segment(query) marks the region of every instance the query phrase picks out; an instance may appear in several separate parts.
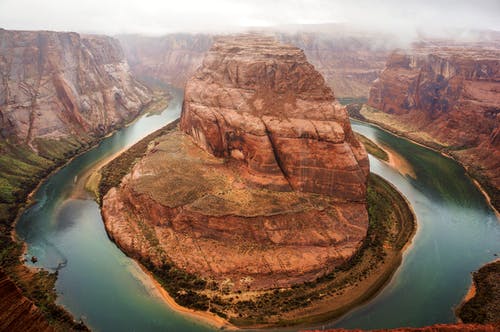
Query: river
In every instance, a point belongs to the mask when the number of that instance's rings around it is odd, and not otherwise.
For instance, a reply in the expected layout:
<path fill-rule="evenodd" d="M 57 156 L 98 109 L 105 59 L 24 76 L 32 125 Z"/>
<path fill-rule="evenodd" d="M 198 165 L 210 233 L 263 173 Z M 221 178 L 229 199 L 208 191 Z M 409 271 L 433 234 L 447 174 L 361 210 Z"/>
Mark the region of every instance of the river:
<path fill-rule="evenodd" d="M 28 244 L 27 257 L 35 256 L 39 259 L 35 266 L 58 272 L 56 287 L 60 304 L 95 331 L 212 331 L 210 327 L 172 311 L 163 301 L 136 263 L 124 255 L 107 237 L 97 204 L 91 198 L 77 199 L 70 197 L 79 176 L 100 161 L 131 145 L 153 131 L 178 118 L 182 104 L 182 91 L 174 91 L 168 108 L 160 114 L 146 115 L 102 141 L 97 147 L 79 156 L 49 178 L 35 194 L 36 203 L 22 215 L 16 227 L 17 234 Z M 420 326 L 454 321 L 453 308 L 465 294 L 471 280 L 470 273 L 494 258 L 494 254 L 500 251 L 500 226 L 495 215 L 480 192 L 457 163 L 434 152 L 369 125 L 353 122 L 354 130 L 387 147 L 407 161 L 414 172 L 405 176 L 381 161 L 370 157 L 371 170 L 393 183 L 410 201 L 418 218 L 418 230 L 412 245 L 405 253 L 402 264 L 391 281 L 376 298 L 333 323 L 324 326 L 354 328 L 385 328 L 401 326 Z"/>

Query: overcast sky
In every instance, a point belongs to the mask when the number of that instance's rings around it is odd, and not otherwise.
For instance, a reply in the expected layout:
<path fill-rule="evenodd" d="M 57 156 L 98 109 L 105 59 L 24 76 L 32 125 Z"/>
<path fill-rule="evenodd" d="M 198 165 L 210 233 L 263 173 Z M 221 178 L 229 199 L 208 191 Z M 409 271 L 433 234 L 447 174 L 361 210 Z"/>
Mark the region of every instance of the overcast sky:
<path fill-rule="evenodd" d="M 365 28 L 382 29 L 400 33 L 431 32 L 439 34 L 452 28 L 471 29 L 489 29 L 500 30 L 500 0 L 329 0 L 255 0 L 251 1 L 235 0 L 141 0 L 137 1 L 119 0 L 0 0 L 0 26 L 7 29 L 72 31 L 113 34 L 126 33 L 160 34 L 183 31 L 192 32 L 234 32 L 250 26 L 265 27 L 277 25 L 327 23 L 331 22 L 355 24 Z"/>

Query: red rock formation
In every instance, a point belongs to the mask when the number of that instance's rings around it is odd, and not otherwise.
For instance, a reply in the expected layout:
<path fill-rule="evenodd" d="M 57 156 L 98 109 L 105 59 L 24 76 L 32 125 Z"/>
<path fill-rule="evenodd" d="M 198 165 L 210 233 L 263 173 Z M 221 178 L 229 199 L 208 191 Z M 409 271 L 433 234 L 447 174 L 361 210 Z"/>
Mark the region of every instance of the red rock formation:
<path fill-rule="evenodd" d="M 326 86 L 322 77 L 307 60 L 302 50 L 294 47 L 277 44 L 270 38 L 253 37 L 219 39 L 205 57 L 203 65 L 186 85 L 185 98 L 181 119 L 181 128 L 192 136 L 202 148 L 218 157 L 231 157 L 242 161 L 247 167 L 249 177 L 259 184 L 275 190 L 294 190 L 332 195 L 341 199 L 364 201 L 366 192 L 366 181 L 369 170 L 366 152 L 360 143 L 354 138 L 345 109 L 336 104 L 332 90 Z"/>
<path fill-rule="evenodd" d="M 101 136 L 121 124 L 132 119 L 150 99 L 149 90 L 133 79 L 118 41 L 109 37 L 101 36 L 81 36 L 75 33 L 15 31 L 0 30 L 0 116 L 1 136 L 31 144 L 35 139 L 46 138 L 57 138 L 90 134 L 94 136 Z"/>
<path fill-rule="evenodd" d="M 421 47 L 408 52 L 399 51 L 392 54 L 389 58 L 385 69 L 371 89 L 370 94 L 369 105 L 388 114 L 394 125 L 385 124 L 415 140 L 449 152 L 479 177 L 489 190 L 499 207 L 500 197 L 496 197 L 500 186 L 500 57 L 500 45 L 493 49 L 490 44 L 486 46 L 479 44 L 471 49 L 471 45 L 443 47 Z M 366 115 L 370 118 L 376 115 Z"/>
<path fill-rule="evenodd" d="M 147 260 L 160 267 L 164 261 L 233 290 L 262 289 L 288 286 L 317 278 L 342 263 L 356 252 L 366 235 L 368 220 L 365 201 L 368 161 L 366 152 L 353 135 L 345 110 L 336 104 L 333 93 L 313 66 L 308 63 L 303 52 L 295 47 L 279 44 L 270 38 L 243 36 L 220 39 L 207 54 L 203 65 L 186 86 L 181 128 L 189 134 L 175 130 L 149 143 L 149 149 L 123 179 L 119 187 L 111 189 L 103 198 L 102 212 L 108 234 L 130 255 Z"/>
<path fill-rule="evenodd" d="M 54 331 L 40 310 L 28 299 L 22 295 L 22 291 L 0 270 L 0 330 L 3 331 Z"/>

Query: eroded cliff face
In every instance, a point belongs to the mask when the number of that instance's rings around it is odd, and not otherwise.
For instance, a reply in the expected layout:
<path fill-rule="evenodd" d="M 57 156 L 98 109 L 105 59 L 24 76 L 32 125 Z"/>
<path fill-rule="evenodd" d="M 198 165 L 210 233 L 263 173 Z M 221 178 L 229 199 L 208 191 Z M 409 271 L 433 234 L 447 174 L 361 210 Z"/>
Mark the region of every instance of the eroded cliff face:
<path fill-rule="evenodd" d="M 36 331 L 51 332 L 55 330 L 48 322 L 41 311 L 29 300 L 23 296 L 22 291 L 0 270 L 0 295 L 2 299 L 0 302 L 0 330 L 5 331 Z"/>
<path fill-rule="evenodd" d="M 367 155 L 363 147 L 354 137 L 345 109 L 336 103 L 332 90 L 326 86 L 322 77 L 307 60 L 303 51 L 297 48 L 276 43 L 272 38 L 256 37 L 242 37 L 237 39 L 219 39 L 207 54 L 201 67 L 186 85 L 185 96 L 181 118 L 181 129 L 190 134 L 198 145 L 217 157 L 230 157 L 241 161 L 246 166 L 244 171 L 255 183 L 270 189 L 286 191 L 292 190 L 331 195 L 343 199 L 363 201 L 366 195 L 366 181 L 369 170 Z"/>
<path fill-rule="evenodd" d="M 112 38 L 103 36 L 81 36 L 75 33 L 15 31 L 0 30 L 0 115 L 1 137 L 28 144 L 36 149 L 38 139 L 55 139 L 72 136 L 101 136 L 136 116 L 143 106 L 151 100 L 149 90 L 133 79 L 118 41 Z"/>
<path fill-rule="evenodd" d="M 0 274 L 1 321 L 0 330 L 23 331 L 53 331 L 46 321 L 63 326 L 60 330 L 70 330 L 72 326 L 69 314 L 65 316 L 64 311 L 53 303 L 55 298 L 48 289 L 38 288 L 40 281 L 32 283 L 33 290 L 27 291 L 25 285 L 31 277 L 35 280 L 37 275 L 25 269 L 14 269 L 16 256 L 20 255 L 11 235 L 14 219 L 29 193 L 49 171 L 114 129 L 133 119 L 151 99 L 150 91 L 132 77 L 120 46 L 116 40 L 102 36 L 81 36 L 75 33 L 65 33 L 42 31 L 8 31 L 0 28 L 0 249 L 4 256 L 11 258 L 3 260 L 0 269 L 8 273 L 11 279 Z M 44 299 L 38 310 L 30 299 L 40 301 Z M 13 282 L 22 286 L 24 294 Z"/>
<path fill-rule="evenodd" d="M 294 47 L 276 43 L 273 39 L 254 36 L 220 38 L 206 55 L 203 65 L 186 85 L 185 98 L 180 127 L 150 142 L 148 150 L 123 179 L 119 188 L 113 188 L 104 196 L 102 212 L 108 233 L 129 254 L 151 262 L 160 269 L 165 262 L 209 280 L 216 280 L 219 289 L 248 290 L 284 287 L 314 279 L 344 262 L 356 252 L 366 235 L 368 220 L 365 201 L 368 164 L 366 152 L 353 136 L 345 110 L 336 104 L 333 93 L 313 66 L 308 63 L 302 51 Z"/>
<path fill-rule="evenodd" d="M 497 196 L 500 185 L 500 140 L 499 136 L 500 124 L 500 47 L 483 46 L 479 45 L 472 49 L 469 44 L 462 47 L 453 46 L 447 47 L 420 47 L 408 52 L 399 51 L 392 54 L 389 58 L 385 69 L 371 89 L 370 94 L 369 105 L 385 113 L 369 112 L 362 113 L 368 118 L 391 128 L 425 144 L 447 151 L 460 161 L 488 187 L 493 196 Z M 499 200 L 499 196 L 492 199 Z"/>

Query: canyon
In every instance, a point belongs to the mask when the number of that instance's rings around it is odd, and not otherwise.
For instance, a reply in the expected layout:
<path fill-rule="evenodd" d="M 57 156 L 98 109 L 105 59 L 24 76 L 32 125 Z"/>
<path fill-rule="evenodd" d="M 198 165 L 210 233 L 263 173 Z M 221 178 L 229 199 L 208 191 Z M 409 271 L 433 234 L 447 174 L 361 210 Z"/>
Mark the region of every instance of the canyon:
<path fill-rule="evenodd" d="M 321 76 L 307 60 L 303 51 L 265 36 L 250 34 L 219 38 L 207 53 L 201 66 L 187 83 L 180 119 L 138 143 L 103 169 L 100 190 L 103 220 L 109 237 L 128 255 L 136 259 L 152 272 L 179 305 L 216 314 L 239 326 L 256 327 L 296 324 L 296 319 L 314 322 L 322 317 L 337 316 L 373 295 L 392 274 L 401 261 L 401 252 L 414 232 L 413 214 L 404 199 L 387 183 L 372 174 L 368 180 L 369 166 L 366 151 L 353 134 L 345 108 L 339 104 Z M 372 207 L 369 230 L 367 204 Z"/>
<path fill-rule="evenodd" d="M 1 282 L 8 293 L 1 305 L 15 314 L 23 312 L 16 320 L 20 326 L 51 330 L 54 323 L 62 329 L 86 328 L 77 324 L 59 307 L 54 304 L 54 282 L 48 274 L 41 271 L 35 272 L 21 265 L 20 259 L 23 249 L 12 239 L 12 222 L 29 194 L 46 175 L 73 156 L 97 143 L 99 139 L 134 119 L 153 99 L 152 91 L 132 77 L 129 67 L 118 41 L 110 37 L 72 33 L 41 31 L 13 31 L 0 29 L 0 149 L 1 153 L 0 172 L 0 247 L 2 251 L 0 270 L 9 277 Z M 10 320 L 2 320 L 2 327 L 7 324 Z"/>
<path fill-rule="evenodd" d="M 362 117 L 423 144 L 442 151 L 452 156 L 464 165 L 472 176 L 478 180 L 489 194 L 493 205 L 499 210 L 500 204 L 500 110 L 500 42 L 478 43 L 423 43 L 416 45 L 413 49 L 396 51 L 389 57 L 385 68 L 371 88 L 368 104 L 361 112 Z"/>
<path fill-rule="evenodd" d="M 68 33 L 8 31 L 0 29 L 0 66 L 2 77 L 0 92 L 0 148 L 3 160 L 0 164 L 0 209 L 2 249 L 11 250 L 10 223 L 27 194 L 50 170 L 136 117 L 142 110 L 153 102 L 152 91 L 133 77 L 151 86 L 175 85 L 187 89 L 181 121 L 148 142 L 122 180 L 103 199 L 103 213 L 109 235 L 128 254 L 145 264 L 152 272 L 164 271 L 191 284 L 195 290 L 175 289 L 182 304 L 191 304 L 190 300 L 222 294 L 242 294 L 311 283 L 345 263 L 360 248 L 368 226 L 366 203 L 368 163 L 366 153 L 353 134 L 344 108 L 338 104 L 339 98 L 366 98 L 371 81 L 379 76 L 369 93 L 369 106 L 360 110 L 365 119 L 454 156 L 480 181 L 498 208 L 499 131 L 498 98 L 498 50 L 491 44 L 419 44 L 414 50 L 391 53 L 384 71 L 388 45 L 377 47 L 368 38 L 312 33 L 273 33 L 278 40 L 300 46 L 304 52 L 290 46 L 277 46 L 267 38 L 251 37 L 249 43 L 205 35 L 174 34 L 163 37 L 119 36 L 124 52 L 115 38 Z M 0 293 L 6 289 L 14 310 L 30 311 L 26 321 L 49 331 L 41 312 L 8 277 L 2 277 Z M 2 267 L 13 259 L 2 256 Z M 453 330 L 462 326 L 431 327 Z M 479 330 L 492 330 L 487 326 L 473 326 Z"/>
<path fill-rule="evenodd" d="M 83 149 L 87 148 L 109 133 L 135 118 L 152 100 L 152 91 L 134 79 L 118 41 L 110 37 L 41 31 L 11 31 L 0 29 L 0 148 L 3 154 L 0 169 L 0 181 L 2 188 L 0 195 L 0 220 L 11 220 L 16 210 L 14 205 L 23 201 L 28 193 L 48 171 Z"/>

